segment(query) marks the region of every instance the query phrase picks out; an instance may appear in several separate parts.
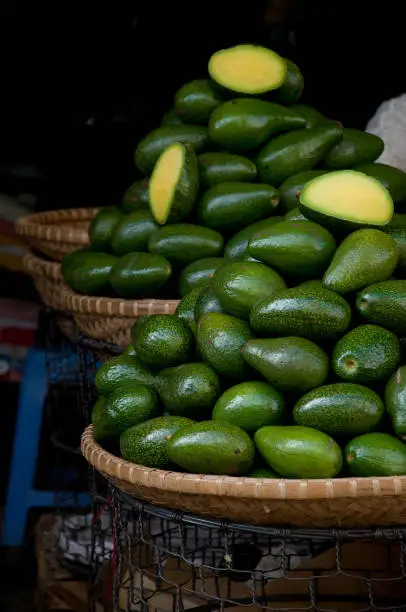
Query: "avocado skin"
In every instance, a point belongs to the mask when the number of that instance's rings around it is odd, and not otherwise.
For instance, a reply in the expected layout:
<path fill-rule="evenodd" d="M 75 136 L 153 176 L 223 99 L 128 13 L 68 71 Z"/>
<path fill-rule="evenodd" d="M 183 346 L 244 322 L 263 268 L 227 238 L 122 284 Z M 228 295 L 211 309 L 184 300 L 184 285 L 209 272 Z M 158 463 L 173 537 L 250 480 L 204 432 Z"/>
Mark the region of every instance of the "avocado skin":
<path fill-rule="evenodd" d="M 345 448 L 344 453 L 346 464 L 349 471 L 352 476 L 365 477 L 380 477 L 402 475 L 406 474 L 406 446 L 400 440 L 389 434 L 376 432 L 377 433 L 368 433 L 357 437 L 350 441 Z"/>
<path fill-rule="evenodd" d="M 392 331 L 401 336 L 406 334 L 406 280 L 390 280 L 372 285 L 359 292 L 356 298 L 356 305 L 359 313 L 370 322 L 381 326 Z"/>
<path fill-rule="evenodd" d="M 386 385 L 385 392 L 385 402 L 387 410 L 391 418 L 393 428 L 396 435 L 402 439 L 406 439 L 406 366 L 400 366 L 393 374 Z"/>

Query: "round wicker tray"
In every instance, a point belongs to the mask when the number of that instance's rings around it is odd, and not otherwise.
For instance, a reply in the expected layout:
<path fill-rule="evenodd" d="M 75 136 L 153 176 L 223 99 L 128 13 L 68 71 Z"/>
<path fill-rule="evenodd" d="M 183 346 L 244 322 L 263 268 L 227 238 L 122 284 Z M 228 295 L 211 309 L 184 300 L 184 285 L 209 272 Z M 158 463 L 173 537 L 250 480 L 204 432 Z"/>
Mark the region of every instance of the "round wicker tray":
<path fill-rule="evenodd" d="M 56 260 L 61 260 L 70 252 L 89 245 L 88 232 L 89 222 L 99 210 L 98 208 L 80 208 L 78 209 L 66 209 L 55 211 L 51 211 L 23 216 L 17 222 L 15 226 L 16 232 L 25 239 L 31 248 L 41 252 Z"/>
<path fill-rule="evenodd" d="M 159 505 L 203 515 L 245 523 L 320 528 L 342 527 L 349 528 L 362 528 L 372 526 L 406 525 L 406 476 L 378 478 L 351 478 L 320 480 L 253 479 L 241 477 L 209 476 L 171 472 L 148 468 L 130 463 L 109 453 L 96 443 L 93 436 L 93 427 L 89 426 L 82 435 L 81 450 L 88 462 L 120 489 L 131 496 Z"/>
<path fill-rule="evenodd" d="M 111 298 L 84 296 L 65 288 L 61 295 L 63 310 L 72 313 L 79 330 L 91 338 L 124 347 L 131 343 L 131 328 L 137 318 L 144 315 L 159 314 L 173 314 L 179 302 L 178 300 L 161 300 L 157 299 L 125 300 L 118 298 Z"/>

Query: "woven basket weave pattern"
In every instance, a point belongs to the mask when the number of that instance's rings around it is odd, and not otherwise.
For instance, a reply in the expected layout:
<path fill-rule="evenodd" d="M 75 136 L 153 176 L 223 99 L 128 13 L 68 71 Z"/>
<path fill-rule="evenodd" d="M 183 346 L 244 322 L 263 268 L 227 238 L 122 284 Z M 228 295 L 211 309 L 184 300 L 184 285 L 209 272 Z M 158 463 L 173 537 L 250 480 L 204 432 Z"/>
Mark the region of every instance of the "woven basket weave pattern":
<path fill-rule="evenodd" d="M 125 461 L 108 453 L 94 441 L 92 425 L 85 430 L 82 439 L 82 452 L 90 464 L 126 493 L 159 505 L 203 515 L 249 523 L 319 528 L 339 527 L 358 528 L 373 526 L 404 525 L 406 521 L 406 477 L 364 478 L 317 480 L 297 480 L 237 478 L 176 473 L 142 467 Z"/>

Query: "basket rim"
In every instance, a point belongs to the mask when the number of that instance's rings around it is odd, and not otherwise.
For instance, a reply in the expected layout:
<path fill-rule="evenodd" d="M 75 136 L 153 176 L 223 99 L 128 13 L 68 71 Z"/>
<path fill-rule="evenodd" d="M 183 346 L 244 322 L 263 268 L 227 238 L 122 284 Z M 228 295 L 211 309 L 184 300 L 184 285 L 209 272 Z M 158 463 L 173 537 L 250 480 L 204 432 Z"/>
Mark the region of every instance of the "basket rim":
<path fill-rule="evenodd" d="M 66 287 L 61 293 L 61 301 L 65 310 L 79 314 L 81 314 L 128 317 L 133 318 L 149 313 L 151 306 L 159 306 L 162 310 L 162 314 L 172 314 L 180 300 L 149 299 L 130 300 L 126 300 L 119 298 L 111 298 L 81 295 Z"/>
<path fill-rule="evenodd" d="M 74 221 L 88 221 L 92 219 L 100 209 L 99 207 L 93 207 L 91 208 L 77 208 L 56 210 L 30 214 L 20 217 L 15 224 L 15 229 L 16 233 L 27 238 L 34 238 L 40 240 L 88 245 L 88 230 L 81 228 L 71 228 L 65 227 L 61 224 Z"/>
<path fill-rule="evenodd" d="M 138 486 L 163 490 L 180 494 L 220 496 L 229 498 L 271 500 L 319 500 L 347 498 L 384 497 L 390 496 L 397 497 L 406 494 L 406 476 L 321 479 L 308 480 L 302 479 L 272 479 L 203 475 L 160 470 L 131 463 L 111 454 L 101 447 L 94 439 L 93 426 L 89 425 L 83 433 L 81 440 L 81 450 L 88 463 L 108 477 Z"/>
<path fill-rule="evenodd" d="M 22 262 L 24 271 L 34 277 L 45 277 L 54 280 L 63 281 L 61 266 L 60 262 L 49 261 L 40 257 L 29 250 L 24 254 Z"/>

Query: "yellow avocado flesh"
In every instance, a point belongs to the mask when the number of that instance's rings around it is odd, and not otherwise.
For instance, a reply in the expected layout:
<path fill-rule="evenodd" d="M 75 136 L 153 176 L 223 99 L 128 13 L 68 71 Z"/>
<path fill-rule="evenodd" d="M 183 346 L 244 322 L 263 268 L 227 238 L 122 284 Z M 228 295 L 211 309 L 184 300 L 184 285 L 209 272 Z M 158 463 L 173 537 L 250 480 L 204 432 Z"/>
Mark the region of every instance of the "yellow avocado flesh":
<path fill-rule="evenodd" d="M 169 215 L 174 194 L 181 175 L 185 157 L 185 150 L 183 145 L 177 143 L 170 146 L 162 153 L 157 162 L 150 180 L 149 187 L 149 196 L 152 214 L 158 223 L 163 224 L 167 221 Z"/>
<path fill-rule="evenodd" d="M 260 94 L 281 87 L 286 77 L 287 68 L 285 60 L 271 50 L 259 46 L 245 45 L 241 45 L 218 51 L 210 58 L 208 70 L 211 78 L 224 87 L 236 92 L 250 94 Z"/>
<path fill-rule="evenodd" d="M 312 180 L 305 185 L 300 198 L 300 203 L 312 210 L 342 220 L 371 225 L 387 225 L 392 218 L 394 210 L 392 198 L 387 190 L 379 181 L 360 172 L 347 170 L 325 174 Z"/>

